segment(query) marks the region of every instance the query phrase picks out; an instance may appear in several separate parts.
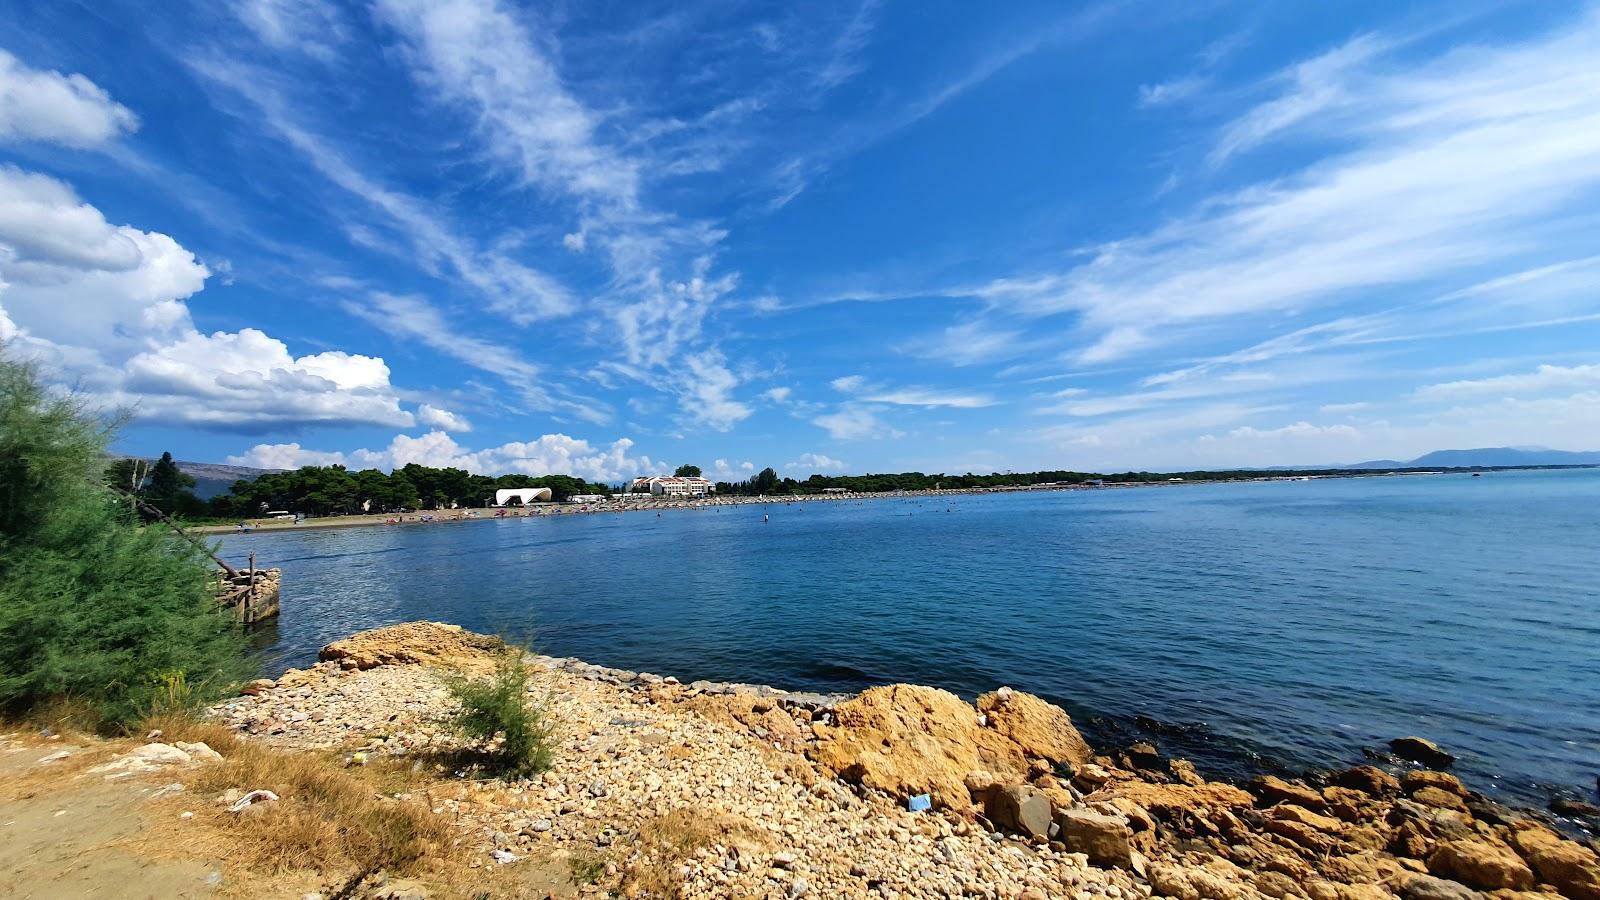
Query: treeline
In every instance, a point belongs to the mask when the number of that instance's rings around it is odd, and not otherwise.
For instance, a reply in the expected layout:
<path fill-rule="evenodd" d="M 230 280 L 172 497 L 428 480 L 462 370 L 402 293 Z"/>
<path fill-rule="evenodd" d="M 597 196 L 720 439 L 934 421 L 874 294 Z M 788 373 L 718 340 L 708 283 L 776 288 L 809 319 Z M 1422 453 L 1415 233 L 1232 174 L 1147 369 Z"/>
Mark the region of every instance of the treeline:
<path fill-rule="evenodd" d="M 985 475 L 908 472 L 904 473 L 830 476 L 815 474 L 804 480 L 778 476 L 770 466 L 745 482 L 717 482 L 717 492 L 722 495 L 755 496 L 818 494 L 829 488 L 840 488 L 859 493 L 875 493 L 919 490 L 1024 487 L 1048 484 L 1081 485 L 1093 481 L 1147 483 L 1167 482 L 1177 479 L 1188 481 L 1219 481 L 1250 480 L 1266 477 L 1282 477 L 1374 474 L 1371 470 L 1334 469 L 1281 471 L 1249 470 L 1203 470 L 1172 472 L 1150 472 L 1092 473 L 1058 470 L 1021 473 L 997 473 Z"/>
<path fill-rule="evenodd" d="M 250 517 L 269 511 L 281 510 L 317 516 L 482 506 L 491 501 L 497 489 L 547 487 L 558 502 L 577 494 L 611 494 L 610 486 L 567 475 L 532 476 L 513 473 L 495 477 L 473 474 L 458 468 L 435 468 L 412 463 L 387 473 L 372 468 L 351 473 L 342 466 L 307 466 L 288 472 L 264 474 L 254 479 L 235 482 L 229 493 L 211 500 L 212 515 L 227 517 Z"/>
<path fill-rule="evenodd" d="M 106 469 L 105 482 L 123 494 L 131 494 L 167 515 L 182 519 L 221 518 L 250 518 L 274 510 L 321 516 L 483 506 L 491 502 L 497 489 L 547 487 L 558 502 L 577 494 L 611 494 L 611 486 L 564 475 L 533 476 L 514 474 L 495 477 L 475 475 L 458 468 L 435 468 L 412 463 L 388 473 L 373 468 L 352 472 L 341 466 L 306 466 L 292 471 L 265 473 L 253 479 L 235 481 L 229 493 L 202 501 L 191 492 L 196 480 L 180 471 L 168 452 L 152 465 L 140 460 L 118 459 Z"/>

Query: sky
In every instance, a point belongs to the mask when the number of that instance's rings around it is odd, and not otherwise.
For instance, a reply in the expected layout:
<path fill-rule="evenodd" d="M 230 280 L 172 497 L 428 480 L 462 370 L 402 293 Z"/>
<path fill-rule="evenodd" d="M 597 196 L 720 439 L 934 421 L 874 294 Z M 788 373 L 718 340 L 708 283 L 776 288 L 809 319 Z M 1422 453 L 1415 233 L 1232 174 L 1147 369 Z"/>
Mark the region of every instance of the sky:
<path fill-rule="evenodd" d="M 126 411 L 120 451 L 263 467 L 455 465 L 480 473 L 568 473 L 608 482 L 689 463 L 736 482 L 769 465 L 782 474 L 1166 469 L 1335 464 L 1484 445 L 1600 450 L 1600 7 L 1572 2 L 1190 3 L 720 2 L 442 0 L 163 2 L 0 0 L 0 342 L 100 409 Z"/>

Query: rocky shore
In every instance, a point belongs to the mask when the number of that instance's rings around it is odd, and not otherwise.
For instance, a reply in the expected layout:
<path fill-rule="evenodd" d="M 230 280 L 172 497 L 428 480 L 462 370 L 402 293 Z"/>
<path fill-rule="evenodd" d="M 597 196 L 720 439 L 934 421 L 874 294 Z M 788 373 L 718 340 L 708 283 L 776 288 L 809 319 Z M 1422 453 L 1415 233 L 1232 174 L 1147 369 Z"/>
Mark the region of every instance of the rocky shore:
<path fill-rule="evenodd" d="M 211 713 L 249 739 L 285 749 L 344 752 L 353 765 L 373 759 L 410 759 L 426 786 L 394 793 L 398 800 L 419 800 L 450 820 L 488 884 L 508 877 L 519 866 L 567 863 L 582 893 L 690 897 L 1062 897 L 1341 900 L 1600 899 L 1600 865 L 1593 840 L 1576 840 L 1531 817 L 1496 804 L 1441 770 L 1364 766 L 1301 782 L 1265 776 L 1243 786 L 1205 780 L 1184 760 L 1168 760 L 1149 744 L 1097 752 L 1084 741 L 1064 711 L 1028 694 L 1001 687 L 971 703 L 936 688 L 897 684 L 846 697 L 790 693 L 761 686 L 717 684 L 597 667 L 577 660 L 536 657 L 535 693 L 559 725 L 555 768 L 532 780 L 467 780 L 441 767 L 457 741 L 439 722 L 452 703 L 438 676 L 447 668 L 487 672 L 500 642 L 437 623 L 411 623 L 357 635 L 326 647 L 317 666 L 253 684 Z"/>

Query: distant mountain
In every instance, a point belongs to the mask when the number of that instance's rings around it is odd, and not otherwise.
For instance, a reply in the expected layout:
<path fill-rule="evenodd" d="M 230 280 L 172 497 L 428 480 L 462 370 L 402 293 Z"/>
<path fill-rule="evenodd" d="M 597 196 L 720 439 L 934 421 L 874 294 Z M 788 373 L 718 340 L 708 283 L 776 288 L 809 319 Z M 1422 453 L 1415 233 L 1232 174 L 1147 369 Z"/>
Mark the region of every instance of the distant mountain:
<path fill-rule="evenodd" d="M 192 492 L 202 500 L 228 493 L 235 482 L 241 480 L 253 480 L 265 473 L 286 471 L 281 469 L 267 469 L 211 463 L 176 461 L 180 471 L 194 478 L 197 482 Z M 153 465 L 155 459 L 143 459 Z"/>
<path fill-rule="evenodd" d="M 253 480 L 263 474 L 271 472 L 285 471 L 280 469 L 264 469 L 251 467 L 209 463 L 177 461 L 180 471 L 196 479 L 196 484 L 193 490 L 197 498 L 206 499 L 228 493 L 234 483 L 240 480 Z"/>
<path fill-rule="evenodd" d="M 1501 467 L 1568 465 L 1600 465 L 1600 451 L 1564 451 L 1541 448 L 1523 448 L 1502 447 L 1498 448 L 1458 449 L 1434 451 L 1407 462 L 1391 460 L 1376 460 L 1359 463 L 1346 467 L 1356 469 Z"/>

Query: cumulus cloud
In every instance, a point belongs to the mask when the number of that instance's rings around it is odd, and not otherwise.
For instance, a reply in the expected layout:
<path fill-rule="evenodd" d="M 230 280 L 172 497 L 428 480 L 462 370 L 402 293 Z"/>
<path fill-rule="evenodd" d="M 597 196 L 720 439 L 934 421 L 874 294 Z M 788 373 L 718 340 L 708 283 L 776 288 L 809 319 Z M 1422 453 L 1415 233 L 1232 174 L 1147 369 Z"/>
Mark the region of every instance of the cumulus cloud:
<path fill-rule="evenodd" d="M 296 424 L 364 424 L 407 428 L 416 420 L 401 408 L 383 359 L 335 351 L 294 357 L 283 342 L 255 329 L 204 334 L 196 330 L 185 301 L 204 287 L 210 271 L 172 237 L 112 223 L 62 181 L 10 167 L 0 167 L 0 303 L 5 321 L 0 334 L 21 342 L 22 349 L 105 404 L 130 407 L 143 419 L 249 431 Z"/>
<path fill-rule="evenodd" d="M 785 470 L 800 473 L 807 473 L 834 474 L 841 473 L 848 468 L 848 464 L 823 454 L 807 452 L 801 454 L 797 460 L 785 464 Z"/>
<path fill-rule="evenodd" d="M 774 403 L 781 404 L 789 400 L 792 394 L 792 388 L 785 386 L 780 386 L 769 389 L 761 394 L 762 398 Z"/>
<path fill-rule="evenodd" d="M 132 111 L 112 99 L 108 93 L 83 75 L 32 69 L 9 53 L 0 49 L 0 141 L 36 141 L 78 148 L 92 148 L 102 146 L 138 129 L 140 120 Z"/>
<path fill-rule="evenodd" d="M 434 467 L 457 467 L 475 474 L 496 475 L 517 473 L 532 475 L 561 474 L 575 475 L 591 481 L 614 482 L 662 467 L 647 456 L 630 456 L 634 441 L 624 437 L 602 448 L 564 434 L 546 434 L 532 440 L 473 450 L 461 446 L 447 433 L 435 430 L 418 436 L 396 435 L 387 447 L 375 450 L 364 448 L 346 452 L 309 450 L 296 443 L 258 444 L 243 453 L 228 457 L 229 464 L 274 468 L 338 464 L 353 468 L 376 468 L 391 470 L 412 463 Z"/>
<path fill-rule="evenodd" d="M 446 431 L 461 432 L 470 432 L 472 428 L 470 421 L 464 417 L 445 409 L 424 403 L 419 405 L 416 411 L 417 420 L 419 424 Z"/>
<path fill-rule="evenodd" d="M 755 465 L 749 461 L 743 461 L 735 463 L 723 458 L 719 458 L 714 460 L 711 470 L 706 474 L 714 480 L 731 481 L 748 480 L 755 471 Z"/>

